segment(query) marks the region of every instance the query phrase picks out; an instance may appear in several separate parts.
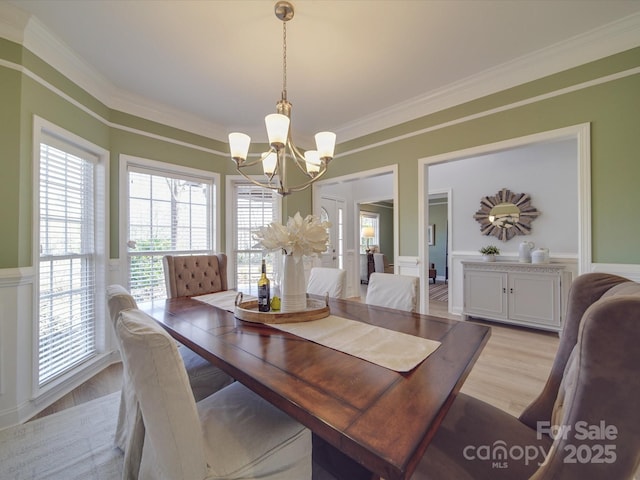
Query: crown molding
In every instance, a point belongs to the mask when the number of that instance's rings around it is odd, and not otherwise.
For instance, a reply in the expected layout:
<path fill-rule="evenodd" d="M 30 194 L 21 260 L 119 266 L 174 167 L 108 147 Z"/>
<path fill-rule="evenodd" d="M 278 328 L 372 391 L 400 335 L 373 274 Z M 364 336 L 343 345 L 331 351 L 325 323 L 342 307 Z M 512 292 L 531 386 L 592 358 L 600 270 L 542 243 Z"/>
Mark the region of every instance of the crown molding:
<path fill-rule="evenodd" d="M 537 79 L 636 47 L 640 45 L 640 12 L 567 40 L 449 85 L 340 126 L 335 130 L 342 142 L 356 138 Z M 0 36 L 21 44 L 72 81 L 110 108 L 219 141 L 225 141 L 229 131 L 228 127 L 213 123 L 202 118 L 117 88 L 92 66 L 76 54 L 64 43 L 50 32 L 38 19 L 7 3 L 0 3 Z M 259 137 L 257 126 L 254 134 Z"/>
<path fill-rule="evenodd" d="M 22 44 L 24 39 L 24 32 L 30 17 L 26 12 L 7 3 L 2 2 L 0 5 L 0 37 L 7 39 L 16 43 Z"/>
<path fill-rule="evenodd" d="M 640 46 L 640 13 L 636 13 L 601 27 L 574 37 L 568 40 L 534 52 L 449 85 L 443 88 L 429 92 L 334 129 L 342 142 L 363 136 L 378 131 L 470 101 L 575 67 Z"/>

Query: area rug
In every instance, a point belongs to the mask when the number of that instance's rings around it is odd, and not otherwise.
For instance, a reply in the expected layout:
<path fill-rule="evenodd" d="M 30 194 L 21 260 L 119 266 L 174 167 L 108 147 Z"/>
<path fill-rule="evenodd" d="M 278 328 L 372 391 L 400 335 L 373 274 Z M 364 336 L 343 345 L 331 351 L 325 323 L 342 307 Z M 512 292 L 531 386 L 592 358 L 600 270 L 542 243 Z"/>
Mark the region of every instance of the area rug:
<path fill-rule="evenodd" d="M 123 455 L 113 444 L 114 435 L 118 412 L 120 392 L 111 394 L 36 420 L 0 431 L 0 479 L 25 480 L 65 480 L 69 479 L 114 480 L 122 478 Z"/>
<path fill-rule="evenodd" d="M 438 283 L 434 284 L 429 284 L 429 299 L 434 301 L 438 301 L 447 302 L 448 300 L 448 290 L 449 286 L 445 283 Z"/>

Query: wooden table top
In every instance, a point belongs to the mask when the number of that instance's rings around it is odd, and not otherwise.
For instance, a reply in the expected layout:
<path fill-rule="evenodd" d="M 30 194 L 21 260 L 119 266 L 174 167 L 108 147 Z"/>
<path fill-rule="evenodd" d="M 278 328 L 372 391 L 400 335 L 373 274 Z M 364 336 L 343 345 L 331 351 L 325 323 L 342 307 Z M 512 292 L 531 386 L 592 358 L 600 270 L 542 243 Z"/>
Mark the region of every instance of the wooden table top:
<path fill-rule="evenodd" d="M 153 317 L 175 338 L 313 431 L 316 435 L 372 472 L 388 480 L 409 478 L 413 472 L 452 402 L 489 338 L 491 330 L 485 326 L 371 306 L 353 301 L 330 299 L 331 314 L 442 342 L 441 346 L 411 372 L 399 373 L 269 327 L 238 320 L 230 313 L 201 302 L 184 297 L 140 305 L 141 309 Z"/>

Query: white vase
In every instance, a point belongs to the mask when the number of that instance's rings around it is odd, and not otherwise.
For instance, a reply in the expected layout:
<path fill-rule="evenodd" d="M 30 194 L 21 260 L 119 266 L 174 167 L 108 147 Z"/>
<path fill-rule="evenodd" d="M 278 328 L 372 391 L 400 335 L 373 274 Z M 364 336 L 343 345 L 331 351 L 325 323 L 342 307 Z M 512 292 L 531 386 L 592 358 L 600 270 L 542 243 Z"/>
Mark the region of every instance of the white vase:
<path fill-rule="evenodd" d="M 297 260 L 291 255 L 284 255 L 283 266 L 281 281 L 281 312 L 293 312 L 305 310 L 307 305 L 306 298 L 306 285 L 304 273 L 304 263 L 302 257 Z"/>
<path fill-rule="evenodd" d="M 484 254 L 483 257 L 483 261 L 488 262 L 495 262 L 496 258 L 494 254 Z"/>

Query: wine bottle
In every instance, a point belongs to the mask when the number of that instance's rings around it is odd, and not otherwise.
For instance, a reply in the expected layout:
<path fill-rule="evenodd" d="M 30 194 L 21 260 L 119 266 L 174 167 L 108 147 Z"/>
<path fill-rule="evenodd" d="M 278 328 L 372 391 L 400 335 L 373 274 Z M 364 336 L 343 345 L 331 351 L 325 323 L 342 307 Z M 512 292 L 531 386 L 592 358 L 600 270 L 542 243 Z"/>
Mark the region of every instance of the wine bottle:
<path fill-rule="evenodd" d="M 258 310 L 261 312 L 266 312 L 270 311 L 270 282 L 266 275 L 266 266 L 265 261 L 263 258 L 261 268 L 261 276 L 258 282 Z"/>

